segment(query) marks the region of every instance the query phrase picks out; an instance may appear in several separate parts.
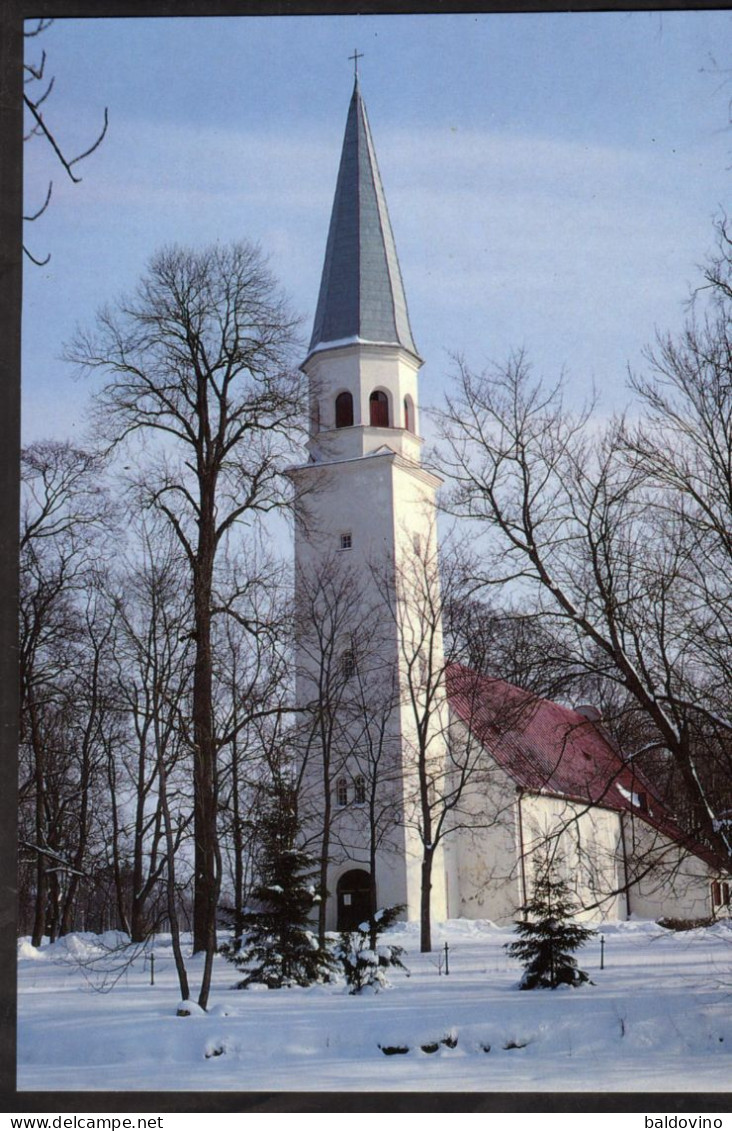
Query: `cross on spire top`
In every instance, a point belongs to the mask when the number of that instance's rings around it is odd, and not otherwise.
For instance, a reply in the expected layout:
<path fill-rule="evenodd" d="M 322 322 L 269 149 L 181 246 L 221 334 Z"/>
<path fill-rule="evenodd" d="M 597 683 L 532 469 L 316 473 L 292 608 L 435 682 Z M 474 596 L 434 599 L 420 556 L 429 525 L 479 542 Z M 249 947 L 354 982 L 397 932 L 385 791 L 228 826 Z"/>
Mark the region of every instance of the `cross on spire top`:
<path fill-rule="evenodd" d="M 357 81 L 358 78 L 358 60 L 364 57 L 363 53 L 359 53 L 357 49 L 354 49 L 354 54 L 348 58 L 354 61 L 354 76 Z"/>

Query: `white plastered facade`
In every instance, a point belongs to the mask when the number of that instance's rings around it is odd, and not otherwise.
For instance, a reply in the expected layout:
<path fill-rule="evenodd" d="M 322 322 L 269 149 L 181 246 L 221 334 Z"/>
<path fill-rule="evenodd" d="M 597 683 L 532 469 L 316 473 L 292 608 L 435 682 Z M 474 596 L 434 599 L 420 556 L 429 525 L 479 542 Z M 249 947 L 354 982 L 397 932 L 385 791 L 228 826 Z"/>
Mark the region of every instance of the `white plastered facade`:
<path fill-rule="evenodd" d="M 387 722 L 395 766 L 376 787 L 390 793 L 394 820 L 379 846 L 376 859 L 377 898 L 380 906 L 403 905 L 409 918 L 419 918 L 423 841 L 418 832 L 416 714 L 407 691 L 407 666 L 418 646 L 421 612 L 418 598 L 410 605 L 408 591 L 418 564 L 436 560 L 436 491 L 442 480 L 419 465 L 421 438 L 405 425 L 404 408 L 407 397 L 412 428 L 418 420 L 417 376 L 420 360 L 400 346 L 353 341 L 313 352 L 304 364 L 311 390 L 310 462 L 290 472 L 302 502 L 295 535 L 296 585 L 302 591 L 329 571 L 340 585 L 359 591 L 359 608 L 342 625 L 342 650 L 349 648 L 348 633 L 368 635 L 369 655 L 362 658 L 364 678 L 378 697 L 381 673 L 396 670 L 399 691 Z M 349 736 L 341 736 L 342 749 L 331 756 L 331 835 L 327 924 L 330 930 L 337 927 L 338 905 L 335 895 L 340 877 L 353 868 L 369 868 L 367 812 L 351 800 L 342 807 L 338 800 L 338 780 L 343 779 L 349 790 L 363 769 L 363 759 L 347 750 Z M 307 769 L 302 793 L 310 799 L 308 831 L 317 846 L 318 801 L 326 787 L 322 770 L 322 751 L 313 752 Z M 305 647 L 302 631 L 299 650 L 297 700 L 301 706 L 311 701 L 316 691 L 312 648 Z M 447 917 L 445 868 L 440 847 L 433 865 L 432 908 L 438 918 Z M 447 727 L 447 707 L 444 701 L 434 716 L 426 757 L 439 761 L 445 755 L 442 733 Z M 389 427 L 369 424 L 370 396 L 375 391 L 385 392 L 389 406 Z M 353 425 L 335 428 L 335 401 L 344 390 L 353 396 Z M 431 645 L 433 662 L 442 666 L 441 625 Z M 381 704 L 373 702 L 373 713 L 376 718 Z"/>

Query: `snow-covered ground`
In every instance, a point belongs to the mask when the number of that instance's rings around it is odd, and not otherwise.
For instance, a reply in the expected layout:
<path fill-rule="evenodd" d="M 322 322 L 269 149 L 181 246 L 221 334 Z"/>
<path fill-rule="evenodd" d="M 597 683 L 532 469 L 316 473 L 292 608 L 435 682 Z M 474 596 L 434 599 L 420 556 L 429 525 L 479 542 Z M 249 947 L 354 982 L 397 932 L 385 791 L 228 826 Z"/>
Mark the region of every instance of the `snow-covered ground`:
<path fill-rule="evenodd" d="M 417 925 L 401 926 L 388 937 L 406 947 L 410 977 L 395 971 L 390 990 L 350 997 L 342 984 L 289 990 L 231 990 L 235 968 L 217 958 L 209 1014 L 176 1017 L 179 995 L 168 937 L 155 940 L 155 986 L 150 986 L 150 965 L 141 952 L 130 966 L 109 949 L 115 937 L 78 934 L 37 950 L 25 939 L 19 945 L 18 1089 L 25 1090 L 268 1090 L 553 1091 L 723 1091 L 732 1079 L 732 925 L 729 921 L 704 929 L 676 934 L 642 921 L 605 925 L 605 969 L 600 971 L 600 946 L 597 937 L 577 956 L 595 984 L 573 990 L 518 992 L 518 967 L 503 950 L 513 933 L 484 922 L 452 921 L 435 929 L 433 955 L 419 955 Z M 438 974 L 438 948 L 449 942 L 450 976 Z M 200 976 L 199 960 L 188 960 L 192 987 Z M 386 1056 L 379 1046 L 406 1046 L 410 1051 Z M 421 1050 L 437 1043 L 437 1052 Z"/>

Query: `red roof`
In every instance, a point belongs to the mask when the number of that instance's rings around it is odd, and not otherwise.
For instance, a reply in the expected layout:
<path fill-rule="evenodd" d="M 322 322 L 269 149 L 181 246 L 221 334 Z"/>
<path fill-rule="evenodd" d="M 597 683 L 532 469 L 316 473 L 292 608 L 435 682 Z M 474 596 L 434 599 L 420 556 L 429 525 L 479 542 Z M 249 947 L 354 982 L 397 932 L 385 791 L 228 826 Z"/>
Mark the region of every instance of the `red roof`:
<path fill-rule="evenodd" d="M 541 698 L 506 682 L 480 675 L 460 665 L 450 665 L 446 673 L 449 702 L 453 710 L 521 789 L 633 814 L 671 839 L 680 842 L 716 868 L 720 863 L 711 851 L 691 841 L 657 797 L 647 778 L 623 758 L 613 741 L 600 724 L 571 709 Z"/>

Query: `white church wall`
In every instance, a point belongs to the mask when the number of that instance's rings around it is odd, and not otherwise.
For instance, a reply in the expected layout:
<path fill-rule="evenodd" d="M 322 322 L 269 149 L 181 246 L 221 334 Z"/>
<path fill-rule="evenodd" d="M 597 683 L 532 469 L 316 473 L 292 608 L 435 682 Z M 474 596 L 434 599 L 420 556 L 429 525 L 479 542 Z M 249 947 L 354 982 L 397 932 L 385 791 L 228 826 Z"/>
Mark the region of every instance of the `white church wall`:
<path fill-rule="evenodd" d="M 516 815 L 517 808 L 515 783 L 493 760 L 488 753 L 481 750 L 481 761 L 464 790 L 454 822 L 460 826 L 448 835 L 451 870 L 451 914 L 470 919 L 488 919 L 500 925 L 512 923 L 522 900 L 520 853 Z M 456 740 L 466 743 L 475 742 L 463 725 L 455 722 Z"/>
<path fill-rule="evenodd" d="M 435 492 L 440 479 L 414 465 L 396 457 L 392 463 L 392 477 L 394 532 L 393 613 L 397 622 L 400 645 L 401 724 L 404 776 L 404 809 L 410 918 L 419 907 L 422 879 L 421 868 L 423 855 L 418 766 L 422 752 L 419 731 L 429 699 L 429 732 L 424 756 L 433 775 L 438 791 L 445 771 L 446 741 L 449 717 L 444 681 L 444 660 L 441 615 L 441 600 L 437 553 Z M 432 872 L 431 908 L 433 920 L 445 919 L 448 913 L 448 885 L 445 869 L 444 846 L 441 842 L 435 849 Z"/>
<path fill-rule="evenodd" d="M 393 554 L 393 507 L 388 459 L 377 456 L 365 461 L 351 460 L 336 464 L 307 466 L 296 473 L 311 489 L 302 505 L 306 513 L 306 530 L 296 532 L 296 569 L 319 568 L 325 560 L 334 555 L 343 555 L 344 567 L 361 570 L 361 584 L 367 583 L 368 564 L 372 560 L 388 560 Z M 351 534 L 351 543 L 347 550 L 341 548 L 341 534 Z"/>
<path fill-rule="evenodd" d="M 460 829 L 458 844 L 459 916 L 470 919 L 487 919 L 499 925 L 506 925 L 514 921 L 522 901 L 522 893 L 520 859 L 516 851 L 515 790 L 511 806 L 504 809 L 498 822 L 486 828 L 477 827 Z"/>
<path fill-rule="evenodd" d="M 629 878 L 631 882 L 629 897 L 629 913 L 638 918 L 667 918 L 690 919 L 704 918 L 712 914 L 711 897 L 711 884 L 714 874 L 709 865 L 699 857 L 686 850 L 634 815 L 630 814 L 625 817 L 625 836 Z"/>
<path fill-rule="evenodd" d="M 521 802 L 524 853 L 526 860 L 527 887 L 530 895 L 535 862 L 546 849 L 556 861 L 558 869 L 571 883 L 580 910 L 577 917 L 588 920 L 626 918 L 626 902 L 623 893 L 624 877 L 620 816 L 617 812 L 555 797 L 525 792 Z"/>
<path fill-rule="evenodd" d="M 297 702 L 304 705 L 318 698 L 318 666 L 323 648 L 334 652 L 328 663 L 336 667 L 349 651 L 360 668 L 351 685 L 340 686 L 334 719 L 328 719 L 329 737 L 331 819 L 328 880 L 327 928 L 336 929 L 338 878 L 354 866 L 368 871 L 369 834 L 365 811 L 354 804 L 354 783 L 360 772 L 359 763 L 349 756 L 364 726 L 355 698 L 365 669 L 374 666 L 374 651 L 384 654 L 384 667 L 396 654 L 396 634 L 386 618 L 377 619 L 378 596 L 369 565 L 371 558 L 387 560 L 393 555 L 391 474 L 388 462 L 377 457 L 370 461 L 354 460 L 324 468 L 311 464 L 292 473 L 307 492 L 301 506 L 301 520 L 296 526 L 296 602 L 298 622 Z M 302 779 L 301 806 L 306 815 L 304 832 L 313 838 L 316 853 L 320 852 L 324 808 L 323 751 L 317 736 Z M 406 886 L 403 852 L 393 851 L 377 873 L 379 901 L 405 902 Z M 329 581 L 323 601 L 339 607 L 328 610 L 308 609 L 306 595 Z M 337 782 L 343 776 L 350 792 L 347 807 L 338 804 Z M 375 712 L 381 709 L 376 680 L 372 680 Z M 398 719 L 390 727 L 398 733 Z M 328 615 L 333 619 L 329 627 L 325 623 Z M 338 639 L 328 639 L 329 631 Z"/>
<path fill-rule="evenodd" d="M 296 558 L 300 595 L 295 598 L 302 614 L 302 589 L 325 571 L 340 575 L 355 595 L 353 621 L 344 623 L 343 648 L 351 642 L 357 656 L 364 649 L 363 663 L 386 670 L 405 663 L 405 649 L 398 649 L 393 597 L 405 572 L 404 556 L 414 552 L 415 541 L 436 552 L 434 522 L 430 522 L 429 509 L 434 513 L 434 477 L 410 466 L 406 467 L 391 455 L 377 455 L 321 467 L 312 464 L 293 473 L 315 486 L 306 499 L 307 525 L 301 523 L 296 533 Z M 410 918 L 419 917 L 422 847 L 413 806 L 417 792 L 414 758 L 417 747 L 416 720 L 406 695 L 395 711 L 393 733 L 401 735 L 402 773 L 389 788 L 399 791 L 403 825 L 378 855 L 377 880 L 379 902 L 405 904 Z M 366 834 L 354 828 L 345 834 L 348 817 L 335 811 L 333 822 L 333 865 L 329 873 L 329 889 L 334 892 L 339 873 L 366 858 Z M 307 703 L 316 696 L 314 664 L 303 644 L 301 624 L 297 690 L 298 702 Z M 304 782 L 303 794 L 311 796 L 312 828 L 316 827 L 319 800 L 322 806 L 322 772 L 316 756 Z M 444 868 L 441 849 L 435 859 L 432 894 L 434 915 L 443 919 L 447 913 Z M 430 756 L 439 760 L 445 754 L 439 731 L 445 723 L 446 708 L 443 704 L 435 714 L 435 731 L 430 743 Z M 344 771 L 353 777 L 356 771 L 348 765 L 348 751 L 344 751 Z M 441 632 L 438 627 L 435 646 L 441 652 Z M 329 921 L 336 915 L 334 901 L 329 906 Z M 348 549 L 341 550 L 343 536 L 347 535 Z M 401 688 L 406 690 L 402 671 Z"/>

